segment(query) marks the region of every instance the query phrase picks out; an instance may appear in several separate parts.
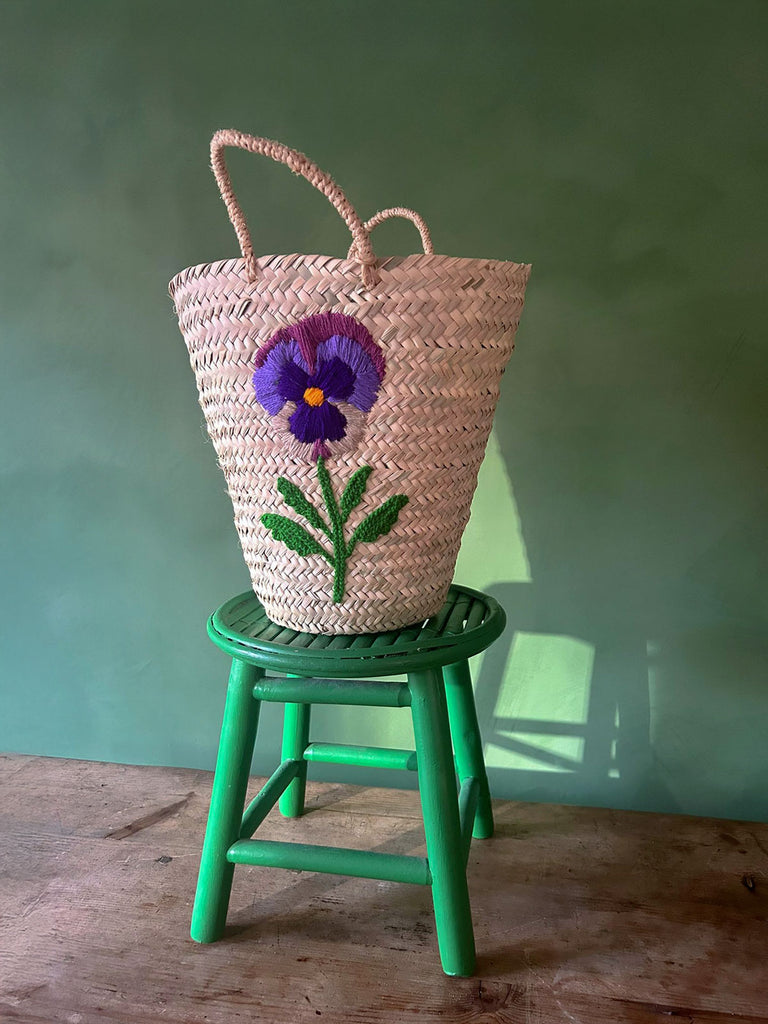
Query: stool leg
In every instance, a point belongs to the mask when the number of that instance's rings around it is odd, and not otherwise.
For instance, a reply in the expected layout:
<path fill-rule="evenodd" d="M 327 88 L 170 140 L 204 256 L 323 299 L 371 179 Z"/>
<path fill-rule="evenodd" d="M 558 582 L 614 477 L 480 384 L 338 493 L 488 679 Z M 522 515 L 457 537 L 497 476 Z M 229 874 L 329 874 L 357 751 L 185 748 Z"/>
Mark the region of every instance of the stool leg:
<path fill-rule="evenodd" d="M 230 675 L 210 806 L 190 930 L 191 938 L 200 943 L 214 942 L 221 937 L 226 920 L 234 867 L 226 858 L 228 848 L 238 839 L 259 716 L 260 702 L 253 698 L 253 685 L 263 674 L 262 670 L 233 658 Z"/>
<path fill-rule="evenodd" d="M 480 788 L 472 835 L 479 839 L 490 838 L 494 828 L 490 794 L 468 663 L 466 659 L 457 663 L 443 667 L 443 673 L 451 731 L 455 747 L 459 777 L 462 782 L 469 777 L 478 778 Z"/>
<path fill-rule="evenodd" d="M 282 759 L 302 759 L 309 740 L 311 704 L 285 703 L 282 750 Z M 279 799 L 279 808 L 282 815 L 288 818 L 295 818 L 303 815 L 307 774 L 307 763 L 303 762 L 298 774 Z"/>
<path fill-rule="evenodd" d="M 418 776 L 432 886 L 437 935 L 443 969 L 447 975 L 468 976 L 473 973 L 475 964 L 475 949 L 464 859 L 462 853 L 456 784 L 444 687 L 439 669 L 409 674 L 408 679 L 412 701 L 411 705 L 418 764 Z"/>

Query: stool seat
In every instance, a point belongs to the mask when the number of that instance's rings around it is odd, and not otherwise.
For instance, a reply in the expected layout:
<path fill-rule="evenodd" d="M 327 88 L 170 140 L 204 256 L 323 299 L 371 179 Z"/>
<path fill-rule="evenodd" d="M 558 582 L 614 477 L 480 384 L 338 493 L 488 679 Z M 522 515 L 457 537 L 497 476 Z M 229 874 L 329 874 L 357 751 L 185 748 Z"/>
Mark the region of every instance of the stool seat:
<path fill-rule="evenodd" d="M 296 673 L 327 678 L 367 678 L 402 674 L 459 662 L 484 650 L 502 633 L 506 621 L 504 611 L 493 598 L 467 587 L 453 583 L 441 610 L 429 619 L 400 629 L 377 633 L 333 635 L 300 632 L 271 623 L 254 592 L 246 592 L 230 600 L 210 616 L 207 632 L 215 644 L 231 656 L 273 671 Z"/>

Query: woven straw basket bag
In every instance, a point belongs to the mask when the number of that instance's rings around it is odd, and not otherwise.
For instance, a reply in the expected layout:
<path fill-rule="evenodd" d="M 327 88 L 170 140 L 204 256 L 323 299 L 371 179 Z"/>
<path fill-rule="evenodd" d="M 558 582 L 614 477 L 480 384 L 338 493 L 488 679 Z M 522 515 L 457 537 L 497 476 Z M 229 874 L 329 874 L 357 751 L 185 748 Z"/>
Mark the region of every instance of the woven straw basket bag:
<path fill-rule="evenodd" d="M 271 621 L 296 630 L 332 634 L 382 631 L 422 621 L 440 610 L 450 584 L 499 394 L 499 381 L 512 350 L 530 268 L 525 264 L 435 255 L 424 220 L 404 208 L 383 211 L 364 224 L 335 182 L 302 154 L 272 141 L 228 130 L 215 133 L 211 145 L 212 168 L 241 247 L 242 257 L 187 268 L 172 279 L 170 290 L 193 368 L 208 429 L 233 502 L 237 530 L 254 589 Z M 347 258 L 298 254 L 255 257 L 247 224 L 234 194 L 223 156 L 228 145 L 278 160 L 308 180 L 330 200 L 349 227 L 353 242 Z M 420 231 L 424 254 L 376 259 L 369 234 L 378 223 L 391 216 L 409 217 Z"/>

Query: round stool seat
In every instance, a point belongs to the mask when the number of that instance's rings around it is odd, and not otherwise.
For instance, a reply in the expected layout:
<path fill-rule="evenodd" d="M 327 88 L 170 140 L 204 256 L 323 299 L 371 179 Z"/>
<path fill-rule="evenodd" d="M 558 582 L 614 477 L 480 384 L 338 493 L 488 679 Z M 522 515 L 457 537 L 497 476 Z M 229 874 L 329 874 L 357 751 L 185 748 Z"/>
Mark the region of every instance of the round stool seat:
<path fill-rule="evenodd" d="M 353 678 L 395 675 L 447 665 L 471 657 L 488 647 L 503 631 L 506 621 L 503 609 L 493 598 L 466 587 L 452 584 L 443 608 L 431 618 L 400 629 L 379 633 L 330 635 L 299 632 L 270 622 L 254 592 L 246 592 L 225 603 L 209 619 L 208 632 L 212 641 L 229 655 L 274 671 L 329 678 Z"/>

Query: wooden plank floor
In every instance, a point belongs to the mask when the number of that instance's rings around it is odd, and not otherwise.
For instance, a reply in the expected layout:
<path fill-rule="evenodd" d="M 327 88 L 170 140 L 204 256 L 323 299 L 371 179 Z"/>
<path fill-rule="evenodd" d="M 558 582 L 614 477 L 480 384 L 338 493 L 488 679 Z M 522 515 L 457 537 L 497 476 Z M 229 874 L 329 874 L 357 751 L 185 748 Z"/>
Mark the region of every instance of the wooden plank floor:
<path fill-rule="evenodd" d="M 187 930 L 212 776 L 198 771 L 108 765 L 16 756 L 0 758 L 0 1021 L 33 1024 L 203 1024 L 325 1022 L 338 1024 L 513 1022 L 517 1024 L 642 1024 L 680 1020 L 690 1024 L 768 1022 L 768 825 L 508 802 L 497 803 L 497 836 L 472 845 L 469 874 L 479 958 L 475 979 L 448 979 L 439 970 L 428 888 L 313 874 L 239 867 L 236 871 L 227 935 L 221 943 L 202 947 L 190 942 Z M 291 823 L 271 813 L 260 836 L 423 854 L 423 832 L 415 793 L 329 785 L 310 785 L 310 814 Z"/>

